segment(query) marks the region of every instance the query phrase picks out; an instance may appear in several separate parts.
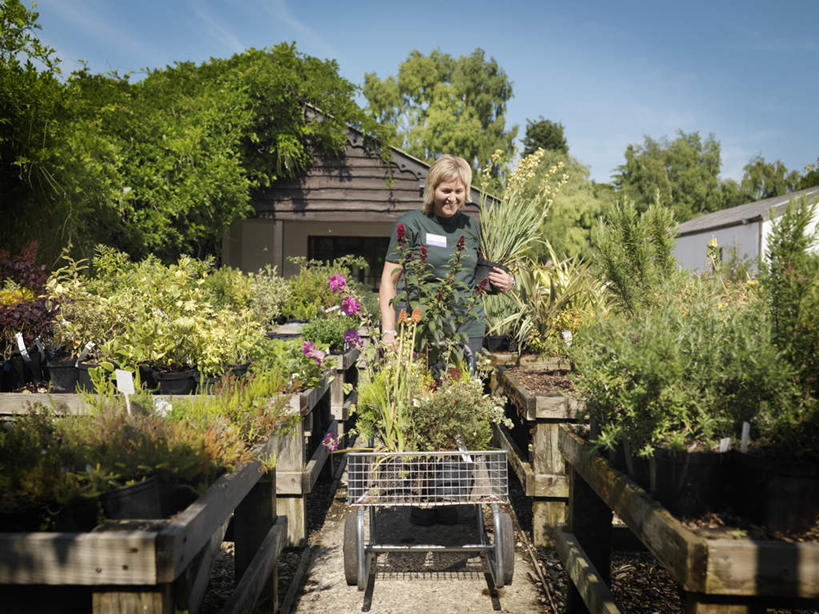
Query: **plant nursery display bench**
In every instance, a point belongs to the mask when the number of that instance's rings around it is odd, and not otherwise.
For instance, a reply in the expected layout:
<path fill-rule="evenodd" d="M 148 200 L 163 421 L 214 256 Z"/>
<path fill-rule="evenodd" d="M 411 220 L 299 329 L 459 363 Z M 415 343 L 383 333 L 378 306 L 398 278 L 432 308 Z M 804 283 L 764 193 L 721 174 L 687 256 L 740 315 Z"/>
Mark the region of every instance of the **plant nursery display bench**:
<path fill-rule="evenodd" d="M 349 585 L 357 585 L 360 591 L 365 589 L 378 553 L 413 552 L 469 552 L 483 556 L 494 586 L 499 588 L 511 584 L 514 572 L 514 549 L 515 541 L 511 517 L 500 509 L 500 504 L 508 502 L 507 460 L 504 450 L 471 452 L 351 452 L 347 454 L 348 502 L 354 511 L 345 517 L 343 549 L 345 577 Z M 465 504 L 475 505 L 477 528 L 477 543 L 449 546 L 434 544 L 386 544 L 377 528 L 377 507 L 406 506 L 425 508 Z M 485 530 L 481 505 L 489 505 L 492 512 L 494 539 L 490 543 Z M 370 531 L 365 531 L 366 521 Z"/>
<path fill-rule="evenodd" d="M 263 473 L 261 459 L 273 452 L 276 441 L 272 439 L 257 450 L 256 459 L 221 477 L 200 497 L 185 509 L 171 518 L 155 520 L 108 520 L 87 533 L 0 533 L 0 602 L 5 612 L 49 612 L 92 611 L 96 614 L 123 612 L 165 614 L 180 610 L 198 613 L 207 586 L 211 567 L 232 516 L 235 547 L 235 589 L 222 611 L 231 613 L 250 612 L 259 597 L 266 594 L 276 602 L 276 561 L 286 541 L 287 517 L 276 517 L 275 472 Z"/>
<path fill-rule="evenodd" d="M 566 527 L 555 533 L 558 553 L 574 584 L 569 596 L 569 612 L 617 612 L 608 587 L 612 513 L 616 513 L 654 556 L 680 583 L 685 594 L 686 613 L 694 614 L 747 614 L 765 612 L 765 607 L 780 607 L 813 609 L 819 606 L 819 543 L 751 539 L 738 532 L 718 537 L 704 530 L 689 529 L 629 478 L 612 467 L 609 461 L 594 452 L 589 444 L 566 426 L 561 426 L 559 432 L 559 449 L 569 468 L 569 507 Z"/>
<path fill-rule="evenodd" d="M 511 417 L 515 425 L 511 431 L 502 425 L 496 425 L 496 433 L 499 445 L 507 451 L 509 461 L 528 497 L 532 497 L 533 517 L 533 537 L 535 545 L 542 546 L 553 545 L 551 534 L 555 527 L 564 520 L 568 491 L 568 480 L 565 469 L 565 464 L 557 446 L 559 425 L 576 422 L 581 403 L 559 392 L 540 392 L 529 390 L 515 371 L 501 367 L 495 370 L 496 391 L 504 395 L 516 410 Z M 530 360 L 527 369 L 534 369 L 544 373 L 564 372 L 569 369 L 568 361 L 555 359 Z"/>

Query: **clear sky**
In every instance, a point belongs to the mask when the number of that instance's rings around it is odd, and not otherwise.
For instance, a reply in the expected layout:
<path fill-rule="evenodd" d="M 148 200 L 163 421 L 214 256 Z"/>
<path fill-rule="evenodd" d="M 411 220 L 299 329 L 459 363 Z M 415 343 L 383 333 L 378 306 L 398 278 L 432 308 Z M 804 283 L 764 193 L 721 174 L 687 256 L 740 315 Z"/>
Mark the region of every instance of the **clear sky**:
<path fill-rule="evenodd" d="M 68 73 L 84 59 L 92 72 L 129 72 L 138 80 L 141 68 L 155 68 L 183 60 L 202 62 L 211 57 L 227 57 L 244 49 L 294 41 L 301 53 L 337 60 L 341 75 L 359 85 L 368 71 L 382 78 L 397 73 L 398 66 L 414 48 L 425 54 L 437 48 L 454 56 L 468 55 L 478 46 L 497 61 L 513 82 L 514 96 L 507 106 L 507 126 L 517 124 L 522 138 L 527 120 L 542 117 L 563 123 L 571 154 L 589 167 L 593 179 L 606 182 L 623 159 L 627 144 L 642 144 L 644 136 L 673 138 L 678 130 L 716 136 L 722 147 L 722 176 L 739 179 L 749 158 L 760 153 L 768 161 L 780 160 L 791 170 L 799 170 L 819 157 L 819 0 L 690 0 L 510 1 L 412 0 L 408 2 L 312 0 L 38 0 L 40 39 L 55 48 Z"/>

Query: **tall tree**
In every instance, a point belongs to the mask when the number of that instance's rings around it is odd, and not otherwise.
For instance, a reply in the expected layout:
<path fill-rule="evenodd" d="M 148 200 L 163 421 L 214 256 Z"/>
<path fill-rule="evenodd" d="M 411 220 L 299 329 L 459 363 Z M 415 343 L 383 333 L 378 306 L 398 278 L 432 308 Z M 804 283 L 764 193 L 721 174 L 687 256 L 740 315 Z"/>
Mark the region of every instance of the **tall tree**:
<path fill-rule="evenodd" d="M 670 142 L 667 138 L 656 140 L 646 136 L 643 145 L 628 145 L 625 154 L 626 162 L 619 166 L 613 181 L 618 191 L 632 200 L 640 211 L 646 210 L 658 195 L 660 204 L 672 208 L 679 222 L 701 214 L 722 209 L 726 203 L 718 176 L 721 165 L 720 144 L 712 135 L 703 140 L 697 132 L 687 133 L 679 130 L 677 138 Z"/>
<path fill-rule="evenodd" d="M 768 164 L 760 154 L 751 158 L 744 168 L 744 175 L 740 185 L 740 191 L 742 198 L 745 202 L 760 200 L 788 193 L 799 188 L 800 178 L 798 171 L 788 171 L 787 167 L 779 160 Z"/>
<path fill-rule="evenodd" d="M 363 93 L 368 102 L 367 110 L 377 122 L 392 126 L 395 144 L 420 159 L 431 161 L 443 153 L 450 153 L 462 156 L 476 169 L 486 166 L 496 149 L 511 155 L 518 126 L 506 129 L 506 105 L 512 94 L 512 85 L 506 74 L 493 58 L 486 59 L 483 49 L 478 48 L 471 55 L 455 58 L 436 49 L 427 56 L 414 49 L 399 67 L 398 75 L 380 79 L 373 72 L 365 75 Z"/>
<path fill-rule="evenodd" d="M 540 148 L 542 148 L 547 151 L 556 151 L 568 154 L 568 145 L 564 133 L 564 127 L 562 123 L 544 119 L 541 115 L 537 120 L 527 119 L 526 134 L 523 140 L 523 155 L 526 156 Z"/>

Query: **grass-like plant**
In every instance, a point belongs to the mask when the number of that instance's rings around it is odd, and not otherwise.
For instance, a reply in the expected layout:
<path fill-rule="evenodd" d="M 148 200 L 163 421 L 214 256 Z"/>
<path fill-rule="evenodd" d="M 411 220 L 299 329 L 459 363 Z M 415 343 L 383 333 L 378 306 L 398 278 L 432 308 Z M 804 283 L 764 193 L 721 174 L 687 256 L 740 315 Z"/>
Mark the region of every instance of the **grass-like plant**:
<path fill-rule="evenodd" d="M 543 241 L 540 231 L 541 225 L 555 194 L 566 180 L 560 163 L 541 173 L 537 172 L 545 151 L 539 150 L 523 158 L 510 176 L 499 202 L 490 202 L 486 193 L 482 195 L 480 205 L 480 247 L 483 258 L 506 266 L 513 270 Z M 492 169 L 491 165 L 482 171 L 488 178 Z M 497 159 L 498 151 L 493 159 Z"/>

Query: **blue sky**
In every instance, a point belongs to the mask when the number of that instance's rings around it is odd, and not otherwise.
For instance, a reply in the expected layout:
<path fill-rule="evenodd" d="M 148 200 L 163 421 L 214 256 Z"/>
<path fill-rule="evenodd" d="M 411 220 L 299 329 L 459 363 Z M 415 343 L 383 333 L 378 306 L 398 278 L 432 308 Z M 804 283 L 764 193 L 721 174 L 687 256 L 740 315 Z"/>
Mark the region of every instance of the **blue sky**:
<path fill-rule="evenodd" d="M 563 123 L 572 155 L 591 168 L 591 178 L 606 182 L 623 159 L 627 144 L 642 143 L 644 136 L 673 138 L 678 130 L 716 136 L 722 147 L 722 176 L 739 179 L 748 160 L 759 153 L 769 161 L 780 160 L 790 169 L 799 170 L 819 157 L 819 38 L 815 35 L 819 14 L 819 0 L 601 1 L 577 2 L 530 1 L 411 2 L 299 0 L 38 0 L 40 39 L 54 47 L 68 72 L 85 60 L 92 72 L 131 72 L 136 80 L 142 68 L 154 68 L 184 60 L 202 62 L 211 57 L 226 57 L 247 48 L 294 41 L 301 53 L 337 60 L 341 74 L 358 85 L 367 71 L 382 77 L 397 73 L 398 66 L 414 48 L 426 54 L 436 48 L 455 56 L 468 55 L 478 46 L 497 61 L 513 82 L 514 98 L 508 103 L 507 126 L 517 124 L 523 137 L 527 120 L 540 116 Z"/>

